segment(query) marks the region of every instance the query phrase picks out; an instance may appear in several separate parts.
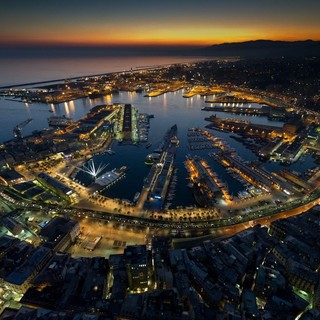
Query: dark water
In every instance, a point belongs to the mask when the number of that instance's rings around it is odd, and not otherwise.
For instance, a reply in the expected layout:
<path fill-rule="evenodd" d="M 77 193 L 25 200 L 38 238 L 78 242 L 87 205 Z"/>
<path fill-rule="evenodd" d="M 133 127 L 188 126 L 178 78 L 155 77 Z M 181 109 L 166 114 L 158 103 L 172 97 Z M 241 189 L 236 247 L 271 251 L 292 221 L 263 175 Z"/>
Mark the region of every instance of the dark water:
<path fill-rule="evenodd" d="M 158 147 L 165 133 L 172 125 L 177 124 L 178 128 L 177 135 L 180 141 L 176 156 L 177 175 L 178 179 L 175 198 L 172 202 L 172 206 L 188 206 L 194 204 L 191 190 L 187 186 L 187 173 L 183 164 L 186 154 L 197 154 L 208 159 L 208 162 L 221 180 L 228 183 L 230 191 L 235 195 L 244 188 L 240 183 L 227 174 L 224 168 L 208 156 L 208 152 L 214 152 L 214 149 L 208 150 L 190 151 L 187 147 L 187 129 L 193 127 L 204 128 L 208 123 L 203 119 L 212 113 L 200 110 L 205 106 L 205 98 L 198 96 L 188 99 L 182 97 L 183 91 L 169 93 L 153 98 L 145 98 L 143 94 L 123 92 L 95 100 L 81 99 L 57 105 L 33 104 L 28 106 L 22 103 L 0 100 L 1 122 L 1 133 L 0 137 L 2 141 L 11 138 L 11 133 L 13 126 L 29 117 L 35 119 L 23 130 L 23 134 L 29 133 L 33 130 L 48 126 L 46 118 L 53 114 L 48 112 L 49 108 L 54 110 L 54 114 L 60 115 L 64 114 L 77 120 L 84 116 L 93 106 L 101 104 L 122 103 L 120 104 L 130 103 L 141 113 L 153 114 L 155 118 L 150 120 L 149 141 L 153 145 L 147 150 L 144 145 L 138 146 L 119 145 L 116 141 L 112 147 L 116 155 L 98 155 L 93 158 L 96 165 L 101 163 L 108 164 L 107 170 L 128 166 L 126 177 L 111 188 L 105 191 L 106 195 L 118 198 L 132 200 L 136 192 L 141 191 L 143 180 L 151 169 L 144 164 L 145 156 Z M 234 148 L 241 157 L 246 160 L 256 160 L 256 156 L 239 142 L 229 137 L 229 134 L 217 131 L 212 131 L 213 134 L 226 140 L 229 145 Z M 282 126 L 282 122 L 271 121 L 263 117 L 237 116 L 236 117 L 256 123 L 267 124 L 275 126 Z M 288 167 L 301 172 L 315 165 L 311 156 L 307 156 L 304 162 L 298 162 Z M 277 172 L 283 168 L 276 163 L 266 162 L 265 166 L 268 170 Z M 234 117 L 229 114 L 214 112 L 218 117 Z M 77 179 L 87 180 L 84 174 L 80 174 Z M 7 130 L 2 130 L 4 125 Z"/>
<path fill-rule="evenodd" d="M 139 68 L 177 63 L 180 63 L 204 60 L 204 58 L 191 57 L 171 56 L 110 56 L 108 57 L 90 57 L 86 58 L 74 57 L 59 58 L 55 57 L 49 58 L 18 58 L 20 59 L 4 58 L 0 58 L 0 87 L 42 81 L 48 81 L 58 79 L 68 79 L 68 78 L 122 71 Z"/>

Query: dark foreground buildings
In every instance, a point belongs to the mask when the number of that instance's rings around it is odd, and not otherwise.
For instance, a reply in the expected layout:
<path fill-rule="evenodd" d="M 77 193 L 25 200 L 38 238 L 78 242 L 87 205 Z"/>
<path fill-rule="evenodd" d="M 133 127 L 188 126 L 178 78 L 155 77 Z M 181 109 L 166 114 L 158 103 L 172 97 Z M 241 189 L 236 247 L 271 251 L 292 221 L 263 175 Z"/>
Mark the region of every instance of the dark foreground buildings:
<path fill-rule="evenodd" d="M 171 239 L 158 237 L 153 240 L 151 250 L 142 245 L 126 247 L 124 254 L 111 255 L 108 259 L 102 257 L 86 258 L 73 258 L 68 254 L 57 251 L 55 246 L 42 245 L 38 248 L 9 236 L 0 237 L 0 265 L 1 287 L 22 294 L 20 310 L 5 308 L 0 318 L 8 320 L 30 319 L 98 319 L 187 319 L 297 319 L 320 319 L 320 212 L 318 207 L 307 213 L 286 219 L 275 221 L 269 228 L 258 225 L 218 242 L 207 240 L 199 245 L 186 249 L 173 249 Z M 58 229 L 73 230 L 71 221 L 55 220 L 48 226 L 47 234 L 56 223 Z"/>

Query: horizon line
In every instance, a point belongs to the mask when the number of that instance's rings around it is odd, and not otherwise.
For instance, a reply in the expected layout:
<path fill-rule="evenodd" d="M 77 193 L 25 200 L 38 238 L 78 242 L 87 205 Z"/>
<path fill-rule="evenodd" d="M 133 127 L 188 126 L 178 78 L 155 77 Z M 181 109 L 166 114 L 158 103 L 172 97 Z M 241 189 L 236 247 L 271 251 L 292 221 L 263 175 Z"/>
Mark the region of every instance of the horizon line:
<path fill-rule="evenodd" d="M 320 39 L 314 39 L 308 38 L 296 40 L 271 39 L 265 38 L 256 38 L 258 39 L 242 40 L 244 41 L 239 40 L 219 42 L 214 42 L 197 43 L 190 41 L 190 43 L 177 43 L 173 44 L 172 42 L 164 43 L 166 42 L 160 43 L 155 42 L 145 43 L 108 43 L 68 42 L 58 42 L 60 41 L 52 42 L 47 41 L 31 42 L 4 42 L 0 43 L 0 48 L 33 48 L 46 47 L 79 48 L 77 47 L 86 48 L 179 48 L 188 47 L 192 48 L 209 46 L 225 44 L 231 44 L 263 41 L 278 42 L 285 42 L 289 43 L 300 42 L 304 42 L 309 41 L 316 42 L 320 41 Z"/>

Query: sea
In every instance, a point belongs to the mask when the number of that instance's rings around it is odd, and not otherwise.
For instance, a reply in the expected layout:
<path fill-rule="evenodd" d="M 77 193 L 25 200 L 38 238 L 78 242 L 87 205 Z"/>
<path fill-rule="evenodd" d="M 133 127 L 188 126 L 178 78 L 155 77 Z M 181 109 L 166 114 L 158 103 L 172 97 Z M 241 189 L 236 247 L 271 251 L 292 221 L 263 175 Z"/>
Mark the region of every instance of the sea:
<path fill-rule="evenodd" d="M 216 150 L 205 150 L 193 151 L 188 149 L 187 133 L 189 128 L 204 128 L 209 123 L 204 119 L 213 113 L 201 110 L 205 106 L 209 105 L 204 101 L 213 97 L 195 96 L 191 98 L 183 98 L 184 89 L 174 92 L 169 92 L 157 97 L 144 97 L 144 93 L 128 92 L 121 92 L 96 99 L 85 98 L 58 104 L 31 103 L 31 104 L 8 100 L 2 96 L 0 100 L 0 143 L 12 139 L 13 135 L 13 128 L 22 121 L 31 118 L 31 122 L 22 129 L 23 136 L 30 134 L 35 130 L 39 130 L 48 127 L 47 118 L 52 115 L 65 116 L 78 120 L 87 114 L 95 105 L 118 103 L 124 104 L 128 103 L 133 105 L 141 113 L 147 113 L 155 116 L 150 120 L 149 141 L 152 145 L 148 150 L 143 144 L 137 145 L 120 145 L 115 141 L 112 147 L 116 154 L 112 155 L 105 154 L 94 156 L 93 160 L 97 166 L 104 164 L 108 165 L 106 170 L 128 166 L 126 177 L 110 188 L 105 191 L 105 195 L 116 198 L 132 200 L 136 192 L 141 191 L 144 179 L 148 174 L 150 168 L 144 163 L 146 156 L 159 146 L 166 131 L 176 123 L 178 130 L 177 135 L 180 141 L 176 156 L 176 169 L 177 183 L 174 197 L 170 207 L 189 206 L 194 205 L 194 199 L 191 191 L 188 187 L 188 175 L 184 165 L 186 154 L 197 155 L 207 159 L 212 168 L 218 175 L 219 179 L 227 183 L 232 194 L 236 195 L 245 188 L 241 183 L 230 176 L 221 165 L 208 156 L 208 152 L 212 152 Z M 75 61 L 71 59 L 53 59 L 42 61 L 32 61 L 27 65 L 27 61 L 18 61 L 10 67 L 1 60 L 1 86 L 15 84 L 49 80 L 127 70 L 143 67 L 155 66 L 181 62 L 189 62 L 198 60 L 175 57 L 149 57 L 111 58 L 97 59 L 79 59 Z M 225 140 L 246 161 L 257 161 L 256 155 L 239 141 L 232 139 L 228 133 L 212 131 L 213 134 Z M 214 112 L 219 117 L 236 117 L 240 119 L 262 124 L 282 127 L 283 123 L 269 120 L 265 117 L 256 117 L 241 115 L 235 116 L 221 112 Z M 316 166 L 311 155 L 307 155 L 301 160 L 285 168 L 300 172 L 303 172 L 309 168 Z M 281 164 L 267 161 L 264 165 L 267 170 L 277 172 L 284 168 Z M 87 177 L 80 174 L 76 177 L 85 184 L 89 181 Z M 6 74 L 6 79 L 2 78 Z"/>
<path fill-rule="evenodd" d="M 90 75 L 95 75 L 113 72 L 118 72 L 159 66 L 180 63 L 192 62 L 196 61 L 213 59 L 214 58 L 178 56 L 123 56 L 115 57 L 109 56 L 107 57 L 94 57 L 82 58 L 77 57 L 43 58 L 0 58 L 0 88 L 4 86 L 15 86 L 19 84 L 23 84 L 60 79 L 67 79 L 75 77 L 80 77 Z"/>

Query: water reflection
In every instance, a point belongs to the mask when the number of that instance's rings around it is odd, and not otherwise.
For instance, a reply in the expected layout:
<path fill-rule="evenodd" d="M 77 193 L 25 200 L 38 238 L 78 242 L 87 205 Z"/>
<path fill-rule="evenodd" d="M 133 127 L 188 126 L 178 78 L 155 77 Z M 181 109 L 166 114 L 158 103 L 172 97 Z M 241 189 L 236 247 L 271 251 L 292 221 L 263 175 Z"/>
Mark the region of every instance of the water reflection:
<path fill-rule="evenodd" d="M 166 92 L 163 96 L 163 106 L 165 110 L 167 107 L 167 94 Z"/>
<path fill-rule="evenodd" d="M 55 108 L 54 104 L 50 103 L 49 105 L 49 109 L 51 112 L 55 112 Z"/>
<path fill-rule="evenodd" d="M 127 177 L 108 191 L 113 196 L 131 200 L 136 192 L 141 190 L 142 183 L 150 168 L 145 166 L 144 161 L 146 155 L 158 147 L 166 130 L 172 125 L 177 124 L 180 143 L 176 157 L 176 166 L 178 170 L 178 183 L 174 204 L 179 205 L 190 205 L 193 201 L 190 189 L 187 188 L 187 174 L 183 163 L 186 153 L 198 154 L 203 157 L 207 156 L 208 151 L 191 151 L 187 149 L 187 130 L 191 127 L 197 127 L 204 128 L 208 123 L 204 118 L 214 114 L 222 118 L 236 118 L 262 124 L 281 127 L 284 123 L 269 120 L 265 117 L 254 117 L 243 115 L 232 115 L 221 112 L 212 112 L 202 111 L 201 108 L 208 105 L 205 101 L 208 97 L 196 96 L 190 99 L 183 97 L 184 89 L 176 92 L 170 92 L 154 98 L 146 98 L 143 93 L 118 92 L 119 94 L 108 95 L 98 99 L 93 100 L 85 98 L 62 104 L 35 104 L 25 105 L 25 112 L 21 112 L 21 102 L 12 102 L 8 108 L 8 101 L 0 100 L 0 110 L 1 114 L 0 125 L 0 140 L 4 141 L 12 138 L 12 129 L 19 123 L 30 117 L 35 119 L 24 128 L 23 135 L 28 134 L 37 129 L 47 128 L 47 119 L 50 115 L 48 109 L 52 110 L 57 114 L 71 116 L 74 120 L 78 120 L 87 114 L 91 108 L 99 104 L 130 103 L 136 107 L 140 113 L 154 114 L 155 118 L 150 121 L 149 142 L 153 144 L 151 149 L 146 149 L 143 145 L 139 147 L 126 146 L 119 146 L 115 143 L 113 147 L 117 154 L 111 157 L 106 155 L 104 161 L 110 164 L 109 168 L 120 167 L 124 165 L 128 165 Z M 216 135 L 226 140 L 244 160 L 257 160 L 256 156 L 239 142 L 231 138 L 228 133 L 211 131 Z M 235 194 L 242 187 L 228 179 L 223 167 L 209 159 L 209 163 L 222 179 L 226 181 Z M 315 165 L 311 156 L 308 156 L 305 162 L 297 162 L 287 168 L 302 172 Z M 268 170 L 277 172 L 284 168 L 275 163 L 266 162 L 265 166 Z M 251 103 L 252 107 L 257 107 L 257 104 Z"/>
<path fill-rule="evenodd" d="M 68 104 L 70 111 L 72 114 L 73 116 L 75 113 L 75 108 L 74 101 L 70 101 Z"/>
<path fill-rule="evenodd" d="M 65 114 L 68 116 L 66 117 L 70 117 L 70 111 L 69 106 L 67 102 L 65 102 L 64 104 Z"/>
<path fill-rule="evenodd" d="M 28 102 L 24 102 L 24 104 L 26 108 L 27 112 L 29 116 L 30 119 L 31 117 L 30 107 Z"/>

